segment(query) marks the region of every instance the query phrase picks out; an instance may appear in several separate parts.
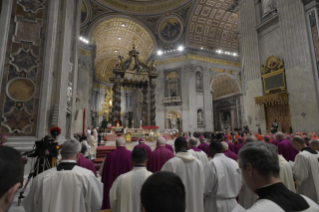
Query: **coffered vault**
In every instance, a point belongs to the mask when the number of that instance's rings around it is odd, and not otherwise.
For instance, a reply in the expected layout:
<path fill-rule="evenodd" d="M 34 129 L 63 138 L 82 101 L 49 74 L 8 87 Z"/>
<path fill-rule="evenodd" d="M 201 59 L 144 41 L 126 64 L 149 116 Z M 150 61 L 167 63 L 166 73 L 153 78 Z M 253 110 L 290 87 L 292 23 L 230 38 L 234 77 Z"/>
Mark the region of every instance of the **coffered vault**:
<path fill-rule="evenodd" d="M 96 44 L 97 48 L 96 61 L 96 76 L 99 81 L 109 82 L 109 77 L 112 76 L 112 71 L 116 63 L 116 58 L 120 55 L 125 58 L 127 57 L 127 52 L 131 51 L 133 44 L 140 53 L 139 59 L 144 62 L 155 50 L 155 45 L 153 39 L 143 26 L 134 21 L 122 18 L 111 18 L 100 23 L 93 31 L 91 41 Z"/>

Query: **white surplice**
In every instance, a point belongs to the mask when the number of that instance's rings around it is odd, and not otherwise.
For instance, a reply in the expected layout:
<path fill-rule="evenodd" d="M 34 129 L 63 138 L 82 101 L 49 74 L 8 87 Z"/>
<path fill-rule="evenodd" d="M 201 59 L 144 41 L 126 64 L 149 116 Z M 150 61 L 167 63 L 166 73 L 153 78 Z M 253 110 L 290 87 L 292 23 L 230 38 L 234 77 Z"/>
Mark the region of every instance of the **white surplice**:
<path fill-rule="evenodd" d="M 238 198 L 238 202 L 243 208 L 247 209 L 251 207 L 256 201 L 258 198 L 258 197 L 254 192 L 250 190 L 246 184 L 244 179 L 242 177 L 242 185 L 239 194 Z"/>
<path fill-rule="evenodd" d="M 205 181 L 205 201 L 204 206 L 205 212 L 221 212 L 232 211 L 236 207 L 237 203 L 236 199 L 235 199 L 238 195 L 242 184 L 242 180 L 241 171 L 236 161 L 227 157 L 223 153 L 215 154 L 211 161 L 204 167 Z"/>
<path fill-rule="evenodd" d="M 206 164 L 208 163 L 208 158 L 206 153 L 202 151 L 200 152 L 194 151 L 193 149 L 189 149 L 188 152 L 189 152 L 196 158 L 202 162 L 203 167 L 207 165 Z"/>
<path fill-rule="evenodd" d="M 204 212 L 203 206 L 204 180 L 203 168 L 202 163 L 189 152 L 178 152 L 175 156 L 166 162 L 162 168 L 162 171 L 169 171 L 174 173 L 178 175 L 181 179 L 185 187 L 186 195 L 186 212 Z"/>
<path fill-rule="evenodd" d="M 295 192 L 296 192 L 295 187 L 293 176 L 292 168 L 291 166 L 282 155 L 278 155 L 280 170 L 280 179 L 282 182 L 290 191 Z"/>
<path fill-rule="evenodd" d="M 260 199 L 262 200 L 258 200 L 252 207 L 247 210 L 247 212 L 285 212 L 281 207 L 274 202 L 270 200 L 264 199 Z M 302 196 L 310 206 L 308 209 L 303 211 L 304 212 L 318 212 L 319 210 L 319 206 L 313 201 L 305 196 L 302 195 Z M 235 212 L 237 211 L 233 211 L 231 212 Z"/>
<path fill-rule="evenodd" d="M 297 155 L 295 159 L 295 163 L 293 167 L 294 176 L 297 182 L 297 193 L 307 196 L 318 204 L 319 204 L 319 154 L 313 154 L 305 150 L 304 150 Z"/>
<path fill-rule="evenodd" d="M 152 173 L 152 172 L 147 171 L 146 167 L 134 167 L 132 171 L 121 175 L 115 180 L 110 191 L 110 201 L 112 212 L 141 212 L 141 205 L 140 194 L 141 188 L 144 182 Z"/>
<path fill-rule="evenodd" d="M 99 212 L 101 208 L 103 196 L 103 184 L 95 176 L 92 171 L 83 168 L 76 165 L 72 170 L 64 171 L 57 171 L 56 167 L 46 171 L 34 178 L 28 196 L 24 199 L 23 204 L 26 212 Z"/>

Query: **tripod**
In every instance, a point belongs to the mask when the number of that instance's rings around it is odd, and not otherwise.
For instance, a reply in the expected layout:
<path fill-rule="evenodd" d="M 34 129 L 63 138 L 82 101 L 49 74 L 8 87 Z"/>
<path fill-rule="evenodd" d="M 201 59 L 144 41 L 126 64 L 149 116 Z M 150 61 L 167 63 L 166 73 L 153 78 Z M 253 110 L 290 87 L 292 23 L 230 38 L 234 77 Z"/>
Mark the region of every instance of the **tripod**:
<path fill-rule="evenodd" d="M 44 154 L 40 154 L 42 155 L 39 155 L 36 161 L 36 162 L 30 172 L 28 176 L 28 179 L 26 183 L 21 191 L 19 196 L 18 199 L 18 206 L 22 205 L 21 204 L 21 199 L 26 197 L 22 195 L 25 193 L 26 188 L 30 181 L 32 177 L 37 175 L 38 175 L 40 167 L 40 162 L 42 158 L 43 160 L 43 165 L 42 172 L 44 172 L 46 170 L 51 168 L 50 164 L 46 155 Z M 36 175 L 35 174 L 36 172 Z"/>

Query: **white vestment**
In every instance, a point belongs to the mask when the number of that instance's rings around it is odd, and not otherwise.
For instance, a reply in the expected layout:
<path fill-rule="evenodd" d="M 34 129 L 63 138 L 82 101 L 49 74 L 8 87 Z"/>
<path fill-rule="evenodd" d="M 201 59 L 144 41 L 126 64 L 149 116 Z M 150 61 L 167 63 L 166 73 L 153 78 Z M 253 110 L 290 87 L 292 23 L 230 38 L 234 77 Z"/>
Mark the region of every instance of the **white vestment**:
<path fill-rule="evenodd" d="M 245 182 L 244 178 L 242 178 L 242 183 L 241 190 L 240 190 L 238 198 L 238 202 L 243 208 L 247 209 L 251 207 L 256 201 L 258 198 L 258 197 L 254 192 L 249 189 Z"/>
<path fill-rule="evenodd" d="M 247 210 L 247 212 L 285 212 L 281 207 L 274 202 L 266 199 L 260 199 L 262 200 L 258 200 L 252 207 Z M 305 196 L 302 195 L 302 197 L 306 200 L 310 207 L 306 210 L 302 211 L 305 212 L 318 212 L 319 210 L 319 206 L 314 202 L 310 199 Z M 231 212 L 235 212 L 237 211 L 233 211 Z"/>
<path fill-rule="evenodd" d="M 103 184 L 95 176 L 92 171 L 75 165 L 72 170 L 64 171 L 65 170 L 57 171 L 56 167 L 46 171 L 34 178 L 28 196 L 24 199 L 23 204 L 26 212 L 99 212 L 102 206 L 103 194 Z"/>
<path fill-rule="evenodd" d="M 313 154 L 305 150 L 304 150 L 297 155 L 295 159 L 295 163 L 293 167 L 294 175 L 295 178 L 297 182 L 297 193 L 307 196 L 318 204 L 319 204 L 319 154 Z"/>
<path fill-rule="evenodd" d="M 181 179 L 185 187 L 186 195 L 186 212 L 204 212 L 203 206 L 204 180 L 203 168 L 202 163 L 189 152 L 178 152 L 175 157 L 167 161 L 162 168 L 162 171 L 169 171 L 174 173 L 178 175 Z"/>
<path fill-rule="evenodd" d="M 134 167 L 132 171 L 121 175 L 115 180 L 110 191 L 110 203 L 112 212 L 137 212 L 141 211 L 141 205 L 140 194 L 141 188 L 144 182 L 152 173 L 148 171 L 145 167 Z"/>
<path fill-rule="evenodd" d="M 241 171 L 238 165 L 234 160 L 227 157 L 222 153 L 217 153 L 219 154 L 215 154 L 211 161 L 204 167 L 205 183 L 205 199 L 204 204 L 205 212 L 221 212 L 232 211 L 236 207 L 237 203 L 236 198 L 240 190 L 242 184 L 242 180 Z"/>
<path fill-rule="evenodd" d="M 83 140 L 82 143 L 84 145 L 87 147 L 87 151 L 86 151 L 84 156 L 87 157 L 88 157 L 91 152 L 91 146 L 87 144 L 89 143 L 85 140 Z"/>
<path fill-rule="evenodd" d="M 208 163 L 208 158 L 206 153 L 202 151 L 200 152 L 194 151 L 193 149 L 189 149 L 188 152 L 189 152 L 196 158 L 202 162 L 203 167 L 207 165 L 206 164 Z"/>
<path fill-rule="evenodd" d="M 296 192 L 295 187 L 293 176 L 292 169 L 291 165 L 288 163 L 282 155 L 278 155 L 280 170 L 280 179 L 282 182 L 290 191 L 295 192 Z"/>

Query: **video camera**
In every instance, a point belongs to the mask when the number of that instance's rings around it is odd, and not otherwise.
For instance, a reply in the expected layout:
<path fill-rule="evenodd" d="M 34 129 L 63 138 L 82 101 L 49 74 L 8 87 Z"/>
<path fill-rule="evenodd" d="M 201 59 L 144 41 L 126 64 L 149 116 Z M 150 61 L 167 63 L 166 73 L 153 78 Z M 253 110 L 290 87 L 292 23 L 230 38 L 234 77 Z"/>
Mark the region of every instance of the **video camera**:
<path fill-rule="evenodd" d="M 49 147 L 56 146 L 57 146 L 58 143 L 53 143 L 55 139 L 49 136 L 45 136 L 45 137 L 38 141 L 35 141 L 36 151 L 42 152 L 49 148 Z"/>

